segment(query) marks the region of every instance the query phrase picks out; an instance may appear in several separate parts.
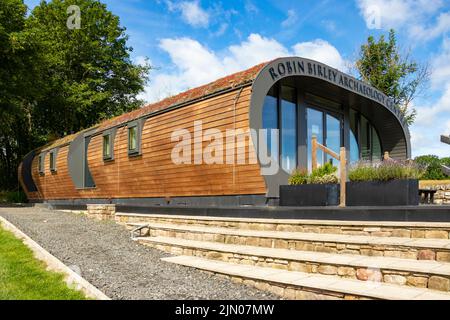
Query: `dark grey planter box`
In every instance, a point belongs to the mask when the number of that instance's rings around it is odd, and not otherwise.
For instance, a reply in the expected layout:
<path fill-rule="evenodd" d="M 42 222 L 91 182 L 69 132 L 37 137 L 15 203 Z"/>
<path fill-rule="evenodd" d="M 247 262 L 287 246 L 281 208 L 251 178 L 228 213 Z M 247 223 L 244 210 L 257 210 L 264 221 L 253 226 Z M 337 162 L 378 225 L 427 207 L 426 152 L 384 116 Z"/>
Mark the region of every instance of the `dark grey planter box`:
<path fill-rule="evenodd" d="M 339 188 L 339 184 L 306 184 L 302 185 L 280 185 L 280 206 L 337 206 L 339 203 L 339 197 L 340 193 Z"/>
<path fill-rule="evenodd" d="M 372 181 L 350 182 L 346 182 L 346 206 L 390 206 L 413 205 L 419 205 L 418 180 L 391 180 L 389 181 Z"/>

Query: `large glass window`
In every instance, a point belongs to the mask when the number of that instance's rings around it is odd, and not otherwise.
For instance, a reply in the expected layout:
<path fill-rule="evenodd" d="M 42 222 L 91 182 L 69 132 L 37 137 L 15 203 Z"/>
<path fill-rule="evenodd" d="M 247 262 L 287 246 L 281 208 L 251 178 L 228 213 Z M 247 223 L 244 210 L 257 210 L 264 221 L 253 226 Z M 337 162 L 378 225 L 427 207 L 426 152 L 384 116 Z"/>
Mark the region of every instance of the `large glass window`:
<path fill-rule="evenodd" d="M 272 145 L 272 138 L 271 129 L 278 129 L 278 114 L 277 95 L 275 91 L 275 87 L 272 87 L 265 99 L 263 108 L 262 123 L 264 129 L 267 129 L 266 141 L 267 145 L 267 156 L 273 156 L 276 160 L 278 156 L 277 146 L 274 146 L 277 154 L 272 155 L 271 151 Z"/>
<path fill-rule="evenodd" d="M 350 161 L 354 162 L 360 159 L 367 161 L 380 161 L 382 158 L 382 146 L 377 132 L 374 126 L 370 123 L 368 119 L 352 109 L 350 111 Z"/>
<path fill-rule="evenodd" d="M 293 87 L 281 86 L 281 117 L 280 121 L 281 133 L 281 160 L 282 168 L 287 172 L 292 172 L 292 170 L 296 168 L 297 164 L 297 115 L 296 100 L 297 98 L 296 91 Z"/>

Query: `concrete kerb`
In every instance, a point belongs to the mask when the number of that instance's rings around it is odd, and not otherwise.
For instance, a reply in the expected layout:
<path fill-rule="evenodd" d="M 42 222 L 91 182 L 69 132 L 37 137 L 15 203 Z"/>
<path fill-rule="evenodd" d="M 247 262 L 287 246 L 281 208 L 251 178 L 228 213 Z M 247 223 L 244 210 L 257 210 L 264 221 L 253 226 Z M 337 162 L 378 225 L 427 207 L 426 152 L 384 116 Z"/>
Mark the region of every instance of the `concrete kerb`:
<path fill-rule="evenodd" d="M 28 247 L 33 251 L 35 257 L 39 260 L 43 261 L 47 266 L 48 270 L 64 274 L 64 280 L 68 286 L 84 293 L 89 298 L 100 300 L 111 300 L 111 299 L 85 279 L 71 269 L 58 259 L 43 248 L 33 240 L 14 225 L 3 217 L 0 216 L 0 225 L 6 230 L 10 231 Z"/>

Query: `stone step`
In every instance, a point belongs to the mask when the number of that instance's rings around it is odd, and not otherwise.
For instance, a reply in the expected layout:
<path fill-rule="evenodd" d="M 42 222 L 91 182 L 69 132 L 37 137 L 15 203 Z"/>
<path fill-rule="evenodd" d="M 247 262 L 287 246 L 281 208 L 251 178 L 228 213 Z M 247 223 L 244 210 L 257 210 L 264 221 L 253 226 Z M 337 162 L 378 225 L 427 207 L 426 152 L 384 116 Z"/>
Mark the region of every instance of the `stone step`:
<path fill-rule="evenodd" d="M 151 223 L 149 225 L 148 236 L 159 236 L 181 238 L 189 240 L 205 241 L 266 247 L 321 252 L 345 254 L 355 254 L 371 256 L 384 256 L 420 260 L 435 260 L 445 262 L 450 262 L 450 239 L 416 239 L 397 237 L 383 237 L 335 234 L 323 234 L 299 232 L 246 230 L 225 228 Z"/>
<path fill-rule="evenodd" d="M 358 279 L 363 281 L 374 280 L 382 282 L 426 288 L 443 291 L 450 291 L 450 263 L 425 260 L 421 261 L 413 261 L 406 259 L 383 257 L 373 257 L 337 254 L 292 250 L 228 244 L 162 237 L 143 237 L 136 239 L 139 243 L 177 255 L 187 255 L 228 262 L 287 270 L 319 274 L 333 275 L 344 278 Z"/>
<path fill-rule="evenodd" d="M 363 282 L 358 280 L 338 278 L 333 276 L 293 271 L 282 270 L 273 268 L 244 265 L 211 260 L 190 256 L 174 256 L 176 257 L 162 258 L 163 261 L 185 266 L 199 269 L 229 278 L 233 281 L 256 287 L 261 290 L 265 290 L 288 299 L 387 299 L 410 300 L 450 300 L 450 294 L 422 288 L 407 287 L 384 283 L 376 282 Z"/>
<path fill-rule="evenodd" d="M 117 212 L 115 218 L 118 223 L 151 223 L 174 224 L 217 227 L 224 227 L 232 229 L 262 230 L 267 231 L 283 231 L 317 233 L 343 234 L 350 235 L 382 236 L 385 237 L 392 236 L 396 237 L 417 238 L 450 239 L 450 223 L 434 222 L 405 222 L 383 221 L 354 221 L 322 220 L 278 219 L 242 218 L 219 217 L 168 215 L 141 214 L 135 213 L 123 213 Z"/>

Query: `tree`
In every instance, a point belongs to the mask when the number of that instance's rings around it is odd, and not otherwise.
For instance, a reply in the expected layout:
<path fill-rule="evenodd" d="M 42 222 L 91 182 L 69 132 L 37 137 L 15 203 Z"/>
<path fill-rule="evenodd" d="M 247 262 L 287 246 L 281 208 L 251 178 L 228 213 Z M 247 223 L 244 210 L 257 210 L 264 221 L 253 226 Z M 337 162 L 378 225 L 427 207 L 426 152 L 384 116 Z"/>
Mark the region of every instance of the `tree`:
<path fill-rule="evenodd" d="M 33 117 L 36 127 L 41 128 L 41 133 L 57 137 L 89 127 L 103 120 L 137 108 L 143 103 L 136 97 L 143 89 L 146 82 L 149 69 L 148 65 L 134 65 L 130 58 L 131 47 L 127 46 L 128 37 L 125 33 L 125 28 L 120 25 L 119 18 L 106 9 L 106 5 L 94 0 L 54 0 L 48 3 L 43 1 L 32 12 L 27 22 L 29 32 L 34 34 L 42 46 L 42 56 L 44 73 L 42 75 L 45 84 L 42 89 L 46 93 L 34 109 Z M 81 29 L 71 29 L 67 27 L 68 14 L 66 9 L 71 5 L 76 5 L 80 8 L 81 18 Z"/>
<path fill-rule="evenodd" d="M 389 38 L 387 42 L 382 34 L 377 42 L 371 35 L 368 39 L 367 43 L 362 45 L 360 50 L 359 57 L 356 63 L 356 67 L 362 79 L 383 92 L 394 101 L 395 105 L 400 109 L 409 125 L 413 123 L 416 116 L 416 110 L 411 106 L 412 102 L 421 92 L 425 85 L 428 81 L 429 75 L 428 67 L 420 65 L 411 59 L 409 54 L 401 55 L 397 46 L 395 31 L 391 29 L 389 33 Z"/>
<path fill-rule="evenodd" d="M 27 18 L 27 9 L 22 0 L 0 0 L 0 190 L 9 190 L 17 188 L 17 167 L 24 155 L 33 149 L 63 135 L 89 127 L 104 119 L 138 108 L 141 104 L 137 96 L 143 89 L 148 77 L 150 66 L 133 64 L 130 58 L 131 47 L 127 46 L 128 37 L 117 16 L 108 11 L 104 4 L 93 0 L 56 0 L 49 2 L 42 1 Z M 81 29 L 71 29 L 67 27 L 68 14 L 66 9 L 71 5 L 78 5 L 81 13 Z"/>
<path fill-rule="evenodd" d="M 423 155 L 415 158 L 414 161 L 420 165 L 426 167 L 426 171 L 422 179 L 427 180 L 440 180 L 447 179 L 450 177 L 446 176 L 442 170 L 441 165 L 450 166 L 450 158 L 447 157 L 441 158 L 435 155 Z"/>
<path fill-rule="evenodd" d="M 0 0 L 0 189 L 11 189 L 17 186 L 17 166 L 22 156 L 32 148 L 33 144 L 37 143 L 32 132 L 30 115 L 32 106 L 30 102 L 36 97 L 36 85 L 39 79 L 37 68 L 36 42 L 26 31 L 26 7 L 21 0 Z"/>

